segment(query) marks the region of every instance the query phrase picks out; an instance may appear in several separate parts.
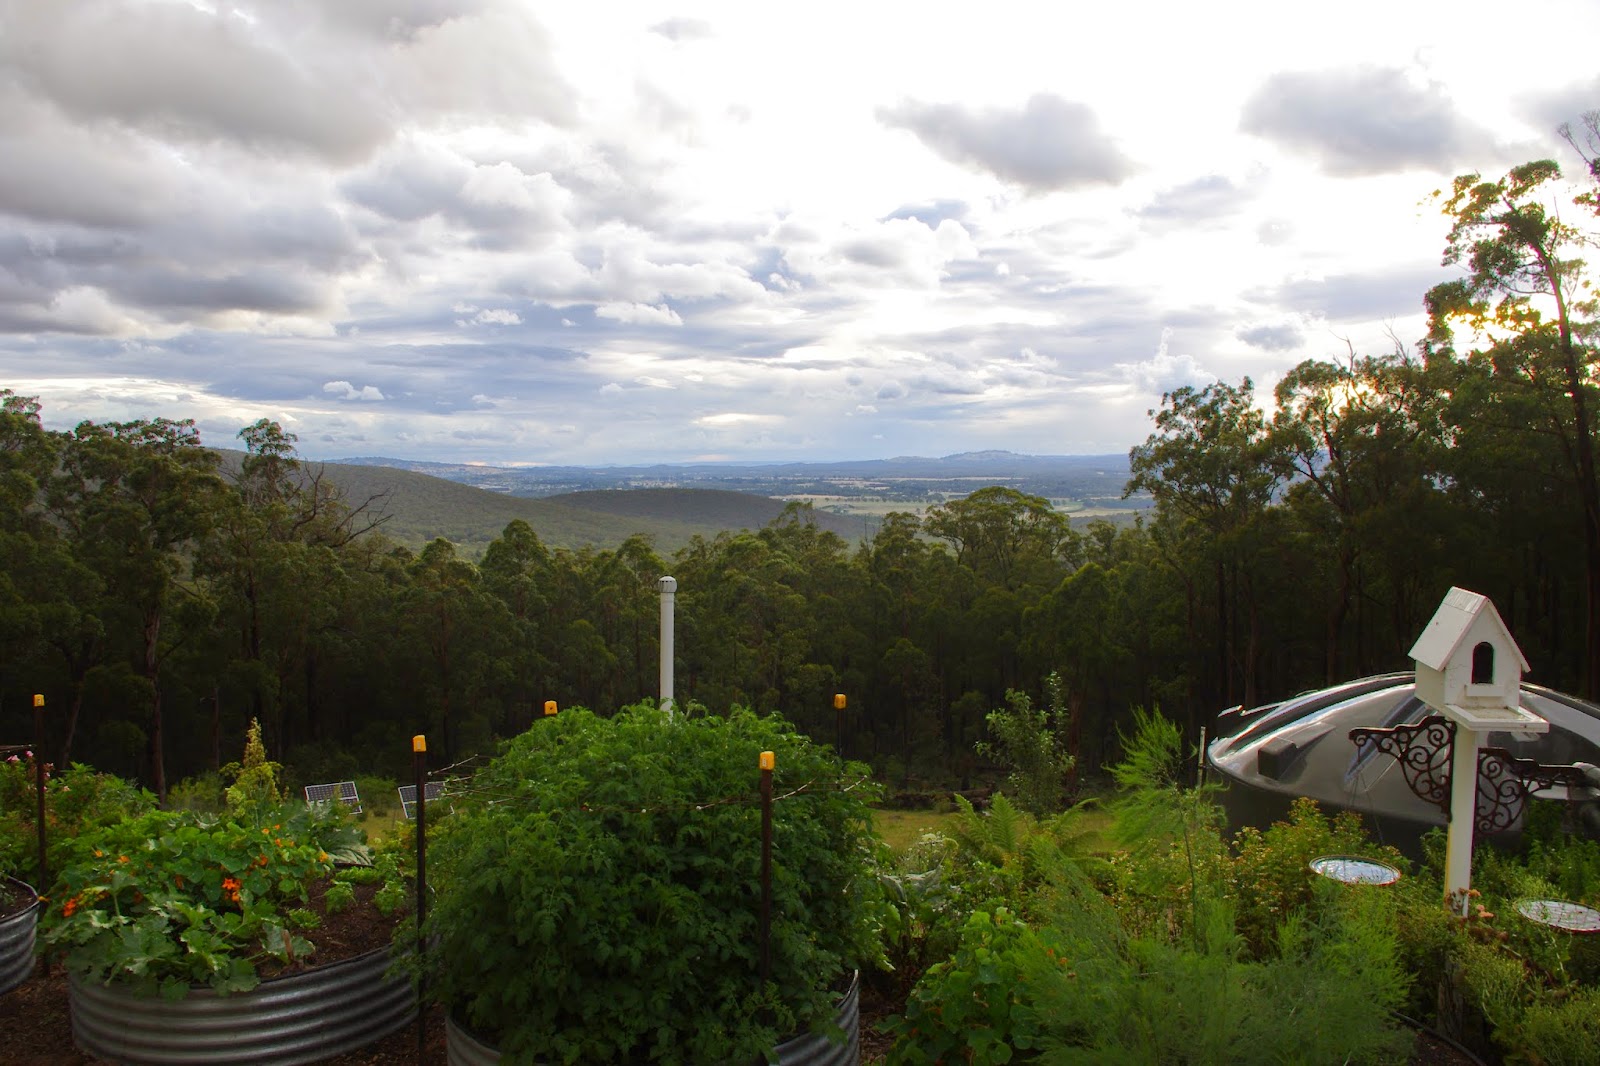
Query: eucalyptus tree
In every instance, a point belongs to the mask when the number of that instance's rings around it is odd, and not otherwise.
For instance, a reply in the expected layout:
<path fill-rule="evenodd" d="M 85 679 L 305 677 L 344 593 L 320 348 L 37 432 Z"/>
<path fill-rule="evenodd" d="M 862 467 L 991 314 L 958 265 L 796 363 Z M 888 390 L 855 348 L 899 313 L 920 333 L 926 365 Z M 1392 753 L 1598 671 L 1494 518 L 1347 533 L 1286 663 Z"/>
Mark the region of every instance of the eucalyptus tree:
<path fill-rule="evenodd" d="M 547 647 L 554 632 L 549 620 L 553 560 L 550 552 L 526 520 L 514 519 L 488 546 L 479 564 L 484 590 L 498 599 L 505 609 L 505 654 L 501 661 L 505 672 L 499 683 L 508 694 L 507 717 L 502 724 L 508 735 L 528 726 L 537 713 L 535 707 L 554 695 L 553 649 Z"/>
<path fill-rule="evenodd" d="M 1323 681 L 1329 684 L 1370 667 L 1363 654 L 1369 643 L 1363 607 L 1388 595 L 1374 576 L 1389 572 L 1391 560 L 1373 559 L 1391 522 L 1411 527 L 1421 526 L 1440 471 L 1440 430 L 1437 398 L 1423 383 L 1424 368 L 1400 350 L 1385 356 L 1351 356 L 1348 360 L 1306 360 L 1288 372 L 1276 387 L 1276 410 L 1268 434 L 1269 461 L 1288 484 L 1282 500 L 1312 559 L 1326 563 L 1314 577 L 1323 588 Z M 1404 547 L 1402 572 L 1419 573 L 1416 550 Z"/>
<path fill-rule="evenodd" d="M 1206 694 L 1232 702 L 1256 703 L 1263 630 L 1261 585 L 1267 577 L 1255 539 L 1263 530 L 1263 518 L 1283 478 L 1270 461 L 1266 423 L 1248 376 L 1238 386 L 1220 382 L 1197 389 L 1187 385 L 1163 396 L 1162 409 L 1154 412 L 1156 431 L 1129 453 L 1132 474 L 1125 494 L 1144 491 L 1154 498 L 1164 561 L 1183 579 L 1189 603 L 1190 638 L 1198 644 L 1210 636 L 1216 691 Z"/>
<path fill-rule="evenodd" d="M 1437 194 L 1443 212 L 1451 222 L 1443 263 L 1465 267 L 1465 275 L 1434 287 L 1427 295 L 1431 342 L 1445 355 L 1457 354 L 1483 367 L 1493 384 L 1532 416 L 1525 428 L 1551 441 L 1582 538 L 1585 607 L 1583 693 L 1600 696 L 1600 487 L 1596 467 L 1596 408 L 1600 400 L 1594 382 L 1597 303 L 1586 269 L 1585 247 L 1593 237 L 1562 217 L 1562 199 L 1590 207 L 1594 201 L 1592 189 L 1574 195 L 1554 160 L 1523 163 L 1495 181 L 1474 173 L 1456 177 L 1449 191 Z"/>
<path fill-rule="evenodd" d="M 503 605 L 484 591 L 478 567 L 458 556 L 453 543 L 438 537 L 423 548 L 408 568 L 411 584 L 404 597 L 407 635 L 418 644 L 422 653 L 418 696 L 425 706 L 413 710 L 419 722 L 439 725 L 443 754 L 447 760 L 455 760 L 465 724 L 483 725 L 483 699 L 492 686 L 492 670 L 506 633 Z M 477 740 L 487 742 L 487 732 Z"/>
<path fill-rule="evenodd" d="M 73 542 L 76 557 L 105 581 L 109 594 L 103 619 L 107 633 L 129 647 L 134 675 L 140 679 L 149 728 L 146 733 L 151 779 L 158 796 L 164 799 L 167 785 L 162 687 L 162 667 L 173 646 L 163 628 L 176 596 L 199 596 L 189 565 L 195 547 L 213 525 L 226 488 L 217 472 L 218 456 L 203 446 L 193 421 L 158 419 L 117 423 L 81 422 L 64 442 L 60 465 L 47 490 L 50 510 Z"/>

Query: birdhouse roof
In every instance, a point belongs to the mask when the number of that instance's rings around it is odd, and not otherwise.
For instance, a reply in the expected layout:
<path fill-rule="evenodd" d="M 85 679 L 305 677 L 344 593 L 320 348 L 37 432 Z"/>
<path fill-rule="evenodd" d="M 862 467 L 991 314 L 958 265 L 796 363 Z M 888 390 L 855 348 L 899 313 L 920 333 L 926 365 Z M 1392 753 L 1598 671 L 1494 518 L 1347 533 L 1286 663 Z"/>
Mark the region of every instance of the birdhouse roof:
<path fill-rule="evenodd" d="M 1529 665 L 1493 604 L 1486 596 L 1453 586 L 1408 654 L 1413 660 L 1434 670 L 1443 671 L 1478 616 L 1486 614 L 1516 656 L 1523 673 L 1529 671 Z"/>

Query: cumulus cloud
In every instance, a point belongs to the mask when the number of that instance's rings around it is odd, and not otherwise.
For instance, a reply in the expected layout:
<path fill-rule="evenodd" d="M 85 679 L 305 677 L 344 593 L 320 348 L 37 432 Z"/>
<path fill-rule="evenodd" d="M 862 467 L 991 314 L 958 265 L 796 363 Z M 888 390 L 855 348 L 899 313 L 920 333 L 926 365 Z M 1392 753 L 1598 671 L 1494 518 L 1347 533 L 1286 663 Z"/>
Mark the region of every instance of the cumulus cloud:
<path fill-rule="evenodd" d="M 1042 92 L 1031 97 L 1022 107 L 974 109 L 956 105 L 909 101 L 877 111 L 880 122 L 911 131 L 930 149 L 952 163 L 977 168 L 1036 193 L 1100 184 L 1117 185 L 1134 171 L 1134 165 L 1101 129 L 1092 111 L 1086 105 Z"/>
<path fill-rule="evenodd" d="M 1185 386 L 1202 387 L 1213 384 L 1219 379 L 1201 366 L 1193 356 L 1187 354 L 1174 356 L 1168 351 L 1172 332 L 1170 328 L 1163 330 L 1157 353 L 1149 359 L 1134 363 L 1117 363 L 1116 368 L 1126 380 L 1141 392 L 1166 394 Z"/>
<path fill-rule="evenodd" d="M 453 308 L 457 313 L 467 317 L 456 318 L 455 324 L 462 329 L 477 325 L 504 326 L 523 324 L 523 319 L 517 312 L 507 309 L 482 309 L 472 306 L 458 304 Z"/>
<path fill-rule="evenodd" d="M 1416 85 L 1402 70 L 1364 65 L 1319 71 L 1281 72 L 1268 77 L 1245 104 L 1240 128 L 1316 158 L 1327 173 L 1339 176 L 1368 175 L 1418 169 L 1445 171 L 1492 149 L 1491 138 L 1460 115 L 1450 97 L 1438 85 Z"/>
<path fill-rule="evenodd" d="M 595 310 L 596 317 L 628 324 L 648 324 L 681 326 L 683 321 L 676 311 L 666 305 L 657 305 L 613 302 L 599 305 Z"/>
<path fill-rule="evenodd" d="M 323 392 L 343 400 L 378 401 L 384 400 L 385 396 L 376 386 L 368 385 L 358 389 L 348 381 L 340 380 L 326 382 L 323 386 Z"/>

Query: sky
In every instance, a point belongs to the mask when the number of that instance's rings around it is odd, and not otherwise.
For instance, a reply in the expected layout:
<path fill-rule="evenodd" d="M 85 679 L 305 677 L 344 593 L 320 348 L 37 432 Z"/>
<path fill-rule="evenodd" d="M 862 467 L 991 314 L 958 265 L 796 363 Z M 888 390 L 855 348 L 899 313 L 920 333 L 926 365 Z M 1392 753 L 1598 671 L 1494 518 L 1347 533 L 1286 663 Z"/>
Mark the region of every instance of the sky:
<path fill-rule="evenodd" d="M 506 465 L 860 459 L 998 449 L 1035 454 L 1119 453 L 1146 439 L 1164 391 L 1251 376 L 1260 395 L 1302 359 L 1384 353 L 1423 336 L 1422 294 L 1453 272 L 1439 264 L 1448 226 L 1429 194 L 1465 171 L 1496 175 L 1524 160 L 1552 157 L 1580 173 L 1555 127 L 1600 106 L 1600 2 L 1575 2 L 1109 3 L 531 3 L 509 0 L 0 0 L 0 386 L 40 399 L 47 426 L 144 418 L 195 419 L 207 444 L 229 447 L 243 425 L 276 419 L 310 459 L 375 456 Z"/>

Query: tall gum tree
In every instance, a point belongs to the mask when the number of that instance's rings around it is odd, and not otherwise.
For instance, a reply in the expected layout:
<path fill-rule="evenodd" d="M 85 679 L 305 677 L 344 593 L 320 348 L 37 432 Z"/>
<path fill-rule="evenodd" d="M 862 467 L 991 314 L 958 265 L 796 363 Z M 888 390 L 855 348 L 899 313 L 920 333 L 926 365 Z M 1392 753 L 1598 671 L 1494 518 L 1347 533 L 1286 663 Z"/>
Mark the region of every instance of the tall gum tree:
<path fill-rule="evenodd" d="M 1472 331 L 1474 348 L 1466 354 L 1490 360 L 1496 380 L 1508 389 L 1529 390 L 1540 398 L 1546 429 L 1557 443 L 1574 494 L 1583 534 L 1586 608 L 1582 694 L 1600 697 L 1600 484 L 1596 480 L 1595 433 L 1596 389 L 1594 384 L 1596 305 L 1583 251 L 1593 238 L 1562 218 L 1559 204 L 1565 198 L 1582 208 L 1593 193 L 1574 193 L 1554 160 L 1538 160 L 1515 167 L 1499 180 L 1485 181 L 1478 173 L 1458 176 L 1449 191 L 1438 194 L 1443 212 L 1452 221 L 1443 258 L 1444 265 L 1464 265 L 1467 274 L 1434 287 L 1426 296 L 1431 342 L 1449 352 L 1463 326 Z"/>
<path fill-rule="evenodd" d="M 193 421 L 154 420 L 80 424 L 65 442 L 60 467 L 48 491 L 49 506 L 78 546 L 78 558 L 101 574 L 118 601 L 113 615 L 124 636 L 130 635 L 136 676 L 142 678 L 150 727 L 147 738 L 152 783 L 163 802 L 167 786 L 161 676 L 163 664 L 173 645 L 162 631 L 175 595 L 194 594 L 189 568 L 194 548 L 213 525 L 226 488 L 216 471 L 219 457 L 202 445 Z"/>

